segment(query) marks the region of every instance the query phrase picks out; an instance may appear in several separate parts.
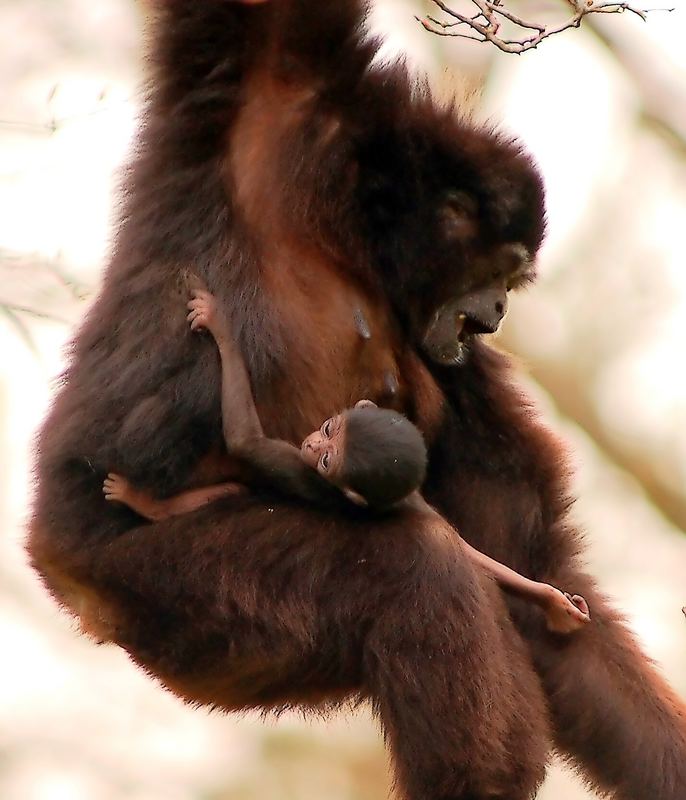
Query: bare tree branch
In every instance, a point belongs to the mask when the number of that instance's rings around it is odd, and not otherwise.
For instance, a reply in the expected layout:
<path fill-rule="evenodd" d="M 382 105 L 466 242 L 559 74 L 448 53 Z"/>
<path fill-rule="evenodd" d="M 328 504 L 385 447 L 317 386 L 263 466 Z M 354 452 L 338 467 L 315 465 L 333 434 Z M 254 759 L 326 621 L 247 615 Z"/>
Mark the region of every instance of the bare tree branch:
<path fill-rule="evenodd" d="M 6 317 L 10 323 L 15 329 L 19 336 L 34 355 L 38 355 L 38 350 L 30 331 L 22 319 L 11 306 L 0 304 L 0 313 Z"/>
<path fill-rule="evenodd" d="M 677 528 L 686 531 L 686 499 L 681 491 L 665 483 L 661 475 L 656 461 L 646 457 L 645 451 L 627 447 L 609 434 L 587 393 L 579 390 L 579 376 L 568 369 L 566 363 L 535 361 L 527 356 L 527 370 L 534 380 L 550 394 L 560 413 L 578 425 L 611 462 L 633 477 L 641 487 L 652 504 Z"/>
<path fill-rule="evenodd" d="M 686 120 L 682 111 L 686 105 L 686 88 L 663 54 L 642 37 L 628 36 L 626 32 L 608 24 L 606 20 L 589 20 L 587 28 L 607 47 L 631 81 L 633 87 L 640 96 L 642 121 L 659 135 L 682 157 L 686 156 Z"/>
<path fill-rule="evenodd" d="M 431 0 L 448 18 L 444 20 L 431 16 L 415 17 L 427 31 L 439 36 L 465 38 L 480 42 L 489 42 L 505 53 L 520 54 L 536 48 L 543 40 L 572 28 L 578 28 L 585 17 L 594 14 L 614 14 L 627 12 L 636 15 L 645 21 L 649 11 L 672 11 L 674 8 L 654 9 L 640 9 L 627 2 L 615 2 L 611 0 L 566 0 L 575 13 L 565 21 L 553 27 L 532 21 L 528 21 L 511 11 L 503 5 L 503 0 L 468 0 L 478 11 L 471 16 L 459 12 L 441 0 Z M 519 37 L 509 38 L 502 32 L 502 19 L 523 30 Z"/>

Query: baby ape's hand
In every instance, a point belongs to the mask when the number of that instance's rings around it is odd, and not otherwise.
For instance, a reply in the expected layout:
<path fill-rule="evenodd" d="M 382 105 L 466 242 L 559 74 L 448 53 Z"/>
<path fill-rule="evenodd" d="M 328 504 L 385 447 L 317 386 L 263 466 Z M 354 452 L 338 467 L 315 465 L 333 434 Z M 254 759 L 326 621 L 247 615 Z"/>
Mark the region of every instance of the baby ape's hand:
<path fill-rule="evenodd" d="M 546 602 L 544 608 L 548 630 L 556 633 L 567 634 L 579 629 L 590 621 L 590 613 L 588 605 L 582 596 L 569 594 L 549 585 L 547 589 Z"/>
<path fill-rule="evenodd" d="M 215 298 L 208 290 L 195 288 L 191 292 L 192 299 L 188 302 L 187 306 L 189 310 L 187 317 L 191 330 L 196 331 L 200 329 L 205 329 L 211 333 L 216 337 L 219 332 L 219 315 Z"/>

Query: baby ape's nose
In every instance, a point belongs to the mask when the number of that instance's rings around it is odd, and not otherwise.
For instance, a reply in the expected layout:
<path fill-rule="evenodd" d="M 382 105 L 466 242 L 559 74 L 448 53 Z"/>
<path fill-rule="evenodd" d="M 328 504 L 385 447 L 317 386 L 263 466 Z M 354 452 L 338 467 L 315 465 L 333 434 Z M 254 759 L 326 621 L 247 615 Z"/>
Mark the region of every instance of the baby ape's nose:
<path fill-rule="evenodd" d="M 322 440 L 322 436 L 319 431 L 315 431 L 304 440 L 301 445 L 301 458 L 311 467 L 316 467 L 319 457 L 319 452 L 321 448 Z"/>
<path fill-rule="evenodd" d="M 316 431 L 312 433 L 302 442 L 301 449 L 316 450 L 320 447 L 322 441 L 322 437 L 320 431 Z"/>

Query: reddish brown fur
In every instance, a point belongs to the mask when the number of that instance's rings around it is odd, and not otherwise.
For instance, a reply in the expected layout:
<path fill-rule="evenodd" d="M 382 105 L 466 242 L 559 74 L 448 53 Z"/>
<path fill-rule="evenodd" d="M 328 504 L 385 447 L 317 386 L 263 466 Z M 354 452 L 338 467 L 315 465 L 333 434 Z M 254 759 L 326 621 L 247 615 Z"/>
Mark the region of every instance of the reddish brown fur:
<path fill-rule="evenodd" d="M 124 218 L 102 292 L 75 341 L 73 359 L 39 442 L 39 486 L 28 550 L 55 598 L 76 614 L 95 597 L 113 638 L 183 698 L 228 709 L 337 702 L 350 696 L 370 697 L 385 728 L 403 793 L 410 800 L 528 799 L 541 779 L 546 747 L 546 715 L 539 682 L 550 697 L 558 744 L 597 784 L 622 800 L 682 800 L 686 785 L 686 728 L 681 707 L 576 565 L 578 542 L 566 523 L 567 491 L 559 446 L 533 417 L 525 399 L 511 387 L 506 359 L 478 343 L 467 365 L 452 370 L 425 365 L 413 349 L 437 303 L 488 281 L 493 247 L 520 240 L 535 252 L 543 232 L 540 180 L 517 146 L 436 110 L 427 97 L 412 98 L 401 69 L 368 71 L 374 46 L 360 44 L 354 32 L 363 10 L 356 1 L 282 0 L 248 8 L 225 0 L 166 0 L 160 9 L 153 94 L 127 191 Z M 184 272 L 198 271 L 229 311 L 247 362 L 267 434 L 297 441 L 328 416 L 364 396 L 387 403 L 384 371 L 396 373 L 400 388 L 393 402 L 419 423 L 432 444 L 428 496 L 472 544 L 527 575 L 584 593 L 593 608 L 594 623 L 567 641 L 547 633 L 538 612 L 513 600 L 510 610 L 534 658 L 538 678 L 496 595 L 482 586 L 446 529 L 427 530 L 407 519 L 367 520 L 359 511 L 342 520 L 271 497 L 229 498 L 186 517 L 144 527 L 131 511 L 106 507 L 100 491 L 103 476 L 112 469 L 163 495 L 228 474 L 216 444 L 221 441 L 218 365 L 213 345 L 187 333 L 184 316 Z M 478 198 L 480 236 L 467 245 L 445 243 L 437 220 L 445 192 L 455 185 Z M 351 322 L 360 307 L 374 332 L 365 345 Z"/>

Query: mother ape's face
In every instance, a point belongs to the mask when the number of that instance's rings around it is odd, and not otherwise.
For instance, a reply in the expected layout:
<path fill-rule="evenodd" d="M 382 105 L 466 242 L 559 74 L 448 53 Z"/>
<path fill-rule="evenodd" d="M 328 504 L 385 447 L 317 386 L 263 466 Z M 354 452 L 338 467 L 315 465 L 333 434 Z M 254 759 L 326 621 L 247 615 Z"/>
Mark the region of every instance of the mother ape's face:
<path fill-rule="evenodd" d="M 456 366 L 464 363 L 468 356 L 470 343 L 476 335 L 495 333 L 507 312 L 509 293 L 533 281 L 535 277 L 534 260 L 542 240 L 544 224 L 543 192 L 537 172 L 526 162 L 510 174 L 481 176 L 473 169 L 471 181 L 462 174 L 454 174 L 452 187 L 437 187 L 428 213 L 418 215 L 419 222 L 409 234 L 415 242 L 414 265 L 408 284 L 412 289 L 405 302 L 409 307 L 411 324 L 419 344 L 431 360 L 443 365 Z"/>
<path fill-rule="evenodd" d="M 447 288 L 444 296 L 448 300 L 439 297 L 428 305 L 428 318 L 424 318 L 421 333 L 421 345 L 429 357 L 439 364 L 456 366 L 464 363 L 468 353 L 469 344 L 475 336 L 492 333 L 497 331 L 507 311 L 509 293 L 534 279 L 534 271 L 529 250 L 521 241 L 502 244 L 483 255 L 472 253 L 468 262 L 472 268 L 467 279 Z"/>

